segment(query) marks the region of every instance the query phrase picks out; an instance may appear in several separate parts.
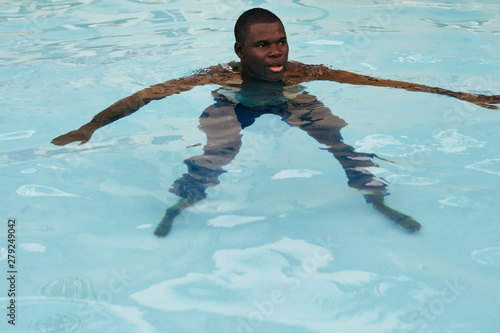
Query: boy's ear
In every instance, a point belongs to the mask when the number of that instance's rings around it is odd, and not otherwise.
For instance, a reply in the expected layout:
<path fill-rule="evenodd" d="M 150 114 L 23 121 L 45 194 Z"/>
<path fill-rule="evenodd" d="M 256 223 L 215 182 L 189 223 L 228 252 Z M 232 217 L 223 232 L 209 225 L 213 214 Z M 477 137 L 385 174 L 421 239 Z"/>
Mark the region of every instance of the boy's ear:
<path fill-rule="evenodd" d="M 235 52 L 240 59 L 242 59 L 243 55 L 243 45 L 239 42 L 235 42 L 234 47 Z"/>

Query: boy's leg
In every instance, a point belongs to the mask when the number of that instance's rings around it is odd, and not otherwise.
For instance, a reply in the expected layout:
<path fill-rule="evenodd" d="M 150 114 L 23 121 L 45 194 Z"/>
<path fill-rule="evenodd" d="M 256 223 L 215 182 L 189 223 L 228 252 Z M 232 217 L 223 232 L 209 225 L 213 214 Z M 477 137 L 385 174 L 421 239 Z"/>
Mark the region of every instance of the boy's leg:
<path fill-rule="evenodd" d="M 175 181 L 170 191 L 180 197 L 177 203 L 167 209 L 164 217 L 155 230 L 155 234 L 161 237 L 165 236 L 169 233 L 174 219 L 185 209 L 204 199 L 206 196 L 205 190 L 209 187 L 216 186 L 219 182 L 218 177 L 225 171 L 221 168 L 231 162 L 239 151 L 241 144 L 241 124 L 237 119 L 234 110 L 235 104 L 223 99 L 216 99 L 217 103 L 207 108 L 200 117 L 200 129 L 207 135 L 207 142 L 203 149 L 204 154 L 191 157 L 184 161 L 188 168 L 188 172 L 182 175 L 182 177 Z"/>
<path fill-rule="evenodd" d="M 339 161 L 345 172 L 348 179 L 348 185 L 366 193 L 364 196 L 367 203 L 373 204 L 373 207 L 378 211 L 410 232 L 418 231 L 422 226 L 411 217 L 389 207 L 384 203 L 384 197 L 389 194 L 386 188 L 386 184 L 376 178 L 366 167 L 370 167 L 379 166 L 371 160 L 377 156 L 373 154 L 358 152 L 351 146 L 344 143 L 340 132 L 343 127 L 347 126 L 346 122 L 340 118 L 332 114 L 331 110 L 327 108 L 313 96 L 306 93 L 289 102 L 288 113 L 284 120 L 293 126 L 301 128 L 320 143 L 327 146 L 326 150 L 333 154 L 335 158 Z"/>

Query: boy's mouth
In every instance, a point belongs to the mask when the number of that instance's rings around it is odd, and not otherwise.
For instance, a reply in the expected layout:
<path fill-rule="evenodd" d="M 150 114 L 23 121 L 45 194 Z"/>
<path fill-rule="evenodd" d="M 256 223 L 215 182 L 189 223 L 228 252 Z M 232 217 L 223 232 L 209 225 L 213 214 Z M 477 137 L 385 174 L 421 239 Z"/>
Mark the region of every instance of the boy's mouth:
<path fill-rule="evenodd" d="M 276 65 L 271 65 L 267 67 L 273 72 L 281 72 L 283 70 L 284 66 L 285 65 L 280 64 Z"/>

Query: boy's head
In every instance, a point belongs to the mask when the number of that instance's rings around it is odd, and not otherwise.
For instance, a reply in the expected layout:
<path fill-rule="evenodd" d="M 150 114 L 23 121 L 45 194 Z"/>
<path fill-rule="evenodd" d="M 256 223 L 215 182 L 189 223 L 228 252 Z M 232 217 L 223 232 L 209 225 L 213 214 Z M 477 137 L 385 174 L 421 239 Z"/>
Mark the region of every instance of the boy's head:
<path fill-rule="evenodd" d="M 282 23 L 280 19 L 276 15 L 270 11 L 262 8 L 255 8 L 248 10 L 241 14 L 236 23 L 234 29 L 235 41 L 243 44 L 248 35 L 250 26 L 257 23 L 273 23 L 277 22 Z"/>
<path fill-rule="evenodd" d="M 234 48 L 236 53 L 241 61 L 243 75 L 270 81 L 280 81 L 284 73 L 288 57 L 288 47 L 285 30 L 281 21 L 276 15 L 269 11 L 261 8 L 254 8 L 243 13 L 237 20 L 234 31 L 236 40 Z"/>

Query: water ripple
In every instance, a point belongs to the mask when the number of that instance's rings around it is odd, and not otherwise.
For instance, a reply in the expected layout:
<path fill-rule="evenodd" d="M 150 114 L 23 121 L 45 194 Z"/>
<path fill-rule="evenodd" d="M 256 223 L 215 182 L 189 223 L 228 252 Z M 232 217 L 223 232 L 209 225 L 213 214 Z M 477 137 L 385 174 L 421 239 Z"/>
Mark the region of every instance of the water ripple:
<path fill-rule="evenodd" d="M 113 332 L 140 332 L 147 333 L 158 332 L 143 318 L 143 314 L 139 309 L 132 307 L 120 306 L 100 301 L 87 300 L 74 298 L 54 297 L 42 297 L 18 297 L 17 301 L 23 309 L 23 320 L 16 322 L 16 328 L 21 332 L 30 332 L 34 333 L 51 332 L 86 332 L 90 333 Z M 8 299 L 0 298 L 1 302 Z"/>
<path fill-rule="evenodd" d="M 476 139 L 458 133 L 458 129 L 451 129 L 440 132 L 434 136 L 434 137 L 441 147 L 437 149 L 442 151 L 447 154 L 452 153 L 457 153 L 462 152 L 470 148 L 480 148 L 485 146 L 486 142 L 476 140 Z"/>
<path fill-rule="evenodd" d="M 491 248 L 487 248 L 473 251 L 471 254 L 471 256 L 476 262 L 480 264 L 493 266 L 500 267 L 500 247 L 489 247 Z"/>
<path fill-rule="evenodd" d="M 40 185 L 29 184 L 19 187 L 16 191 L 20 196 L 37 197 L 43 196 L 46 197 L 80 197 L 79 195 L 71 194 L 60 190 L 55 188 Z"/>
<path fill-rule="evenodd" d="M 209 220 L 207 223 L 209 226 L 218 227 L 222 227 L 231 228 L 237 225 L 245 224 L 258 221 L 264 220 L 267 218 L 263 216 L 248 216 L 228 215 L 221 215 Z"/>
<path fill-rule="evenodd" d="M 382 134 L 367 135 L 364 139 L 355 142 L 356 150 L 369 153 L 367 152 L 388 156 L 406 156 L 410 155 L 427 150 L 427 148 L 423 145 L 407 144 L 403 143 L 394 137 L 390 135 Z"/>
<path fill-rule="evenodd" d="M 471 169 L 484 172 L 488 174 L 499 175 L 500 175 L 500 159 L 487 159 L 483 161 L 478 161 L 466 166 L 465 168 Z"/>
<path fill-rule="evenodd" d="M 25 131 L 19 131 L 8 133 L 0 134 L 0 140 L 9 140 L 24 139 L 32 137 L 33 135 L 36 131 L 34 130 L 27 130 Z"/>

